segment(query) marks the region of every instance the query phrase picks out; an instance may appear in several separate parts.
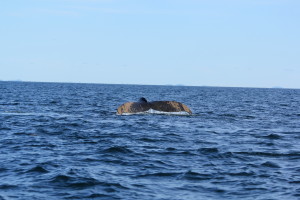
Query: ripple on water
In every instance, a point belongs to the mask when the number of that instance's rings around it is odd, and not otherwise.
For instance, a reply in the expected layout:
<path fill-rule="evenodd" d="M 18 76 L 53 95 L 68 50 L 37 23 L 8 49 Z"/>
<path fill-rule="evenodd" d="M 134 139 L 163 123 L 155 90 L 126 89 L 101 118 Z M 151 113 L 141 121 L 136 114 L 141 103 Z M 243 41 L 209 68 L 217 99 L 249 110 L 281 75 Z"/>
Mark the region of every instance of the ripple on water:
<path fill-rule="evenodd" d="M 281 168 L 279 165 L 273 162 L 269 161 L 265 162 L 260 165 L 264 167 L 275 168 Z"/>
<path fill-rule="evenodd" d="M 80 189 L 78 188 L 84 188 L 98 185 L 103 184 L 97 180 L 93 178 L 85 177 L 75 177 L 64 175 L 58 175 L 53 178 L 52 178 L 50 182 L 55 185 L 62 187 L 67 187 Z"/>
<path fill-rule="evenodd" d="M 41 166 L 36 166 L 27 171 L 27 173 L 46 173 L 50 172 Z"/>
<path fill-rule="evenodd" d="M 185 172 L 179 176 L 180 179 L 184 179 L 192 181 L 197 181 L 208 180 L 215 179 L 216 177 L 216 176 L 212 174 L 208 174 L 200 173 L 189 170 L 190 171 Z"/>
<path fill-rule="evenodd" d="M 218 153 L 219 152 L 218 148 L 212 147 L 210 148 L 199 148 L 197 151 L 202 154 L 209 154 Z"/>
<path fill-rule="evenodd" d="M 90 177 L 86 177 L 74 176 L 62 174 L 59 174 L 50 179 L 49 184 L 53 185 L 57 187 L 63 187 L 73 189 L 80 190 L 88 188 L 97 188 L 107 190 L 115 190 L 113 191 L 128 189 L 128 188 L 117 182 L 113 182 L 110 180 L 100 181 L 95 178 Z"/>
<path fill-rule="evenodd" d="M 283 136 L 280 135 L 275 133 L 270 133 L 272 134 L 262 135 L 255 135 L 256 138 L 262 138 L 266 139 L 275 140 L 283 139 Z"/>
<path fill-rule="evenodd" d="M 293 152 L 282 153 L 274 152 L 270 152 L 254 151 L 249 152 L 251 151 L 247 152 L 235 152 L 235 154 L 247 155 L 252 156 L 271 157 L 286 157 L 290 158 L 290 159 L 295 157 L 296 158 L 300 158 L 300 152 L 295 151 Z"/>
<path fill-rule="evenodd" d="M 102 153 L 117 154 L 126 154 L 133 153 L 133 151 L 128 148 L 124 146 L 113 146 L 102 150 Z"/>
<path fill-rule="evenodd" d="M 135 176 L 135 178 L 146 178 L 144 177 L 151 178 L 149 177 L 156 178 L 175 178 L 179 175 L 181 174 L 177 172 L 148 172 L 150 173 L 146 173 L 140 174 Z"/>
<path fill-rule="evenodd" d="M 250 176 L 254 176 L 255 174 L 255 172 L 251 171 L 241 171 L 237 172 L 232 172 L 228 173 L 228 175 L 233 176 L 246 176 L 244 177 Z"/>
<path fill-rule="evenodd" d="M 19 187 L 17 185 L 7 184 L 0 184 L 0 190 L 4 190 L 15 189 Z"/>

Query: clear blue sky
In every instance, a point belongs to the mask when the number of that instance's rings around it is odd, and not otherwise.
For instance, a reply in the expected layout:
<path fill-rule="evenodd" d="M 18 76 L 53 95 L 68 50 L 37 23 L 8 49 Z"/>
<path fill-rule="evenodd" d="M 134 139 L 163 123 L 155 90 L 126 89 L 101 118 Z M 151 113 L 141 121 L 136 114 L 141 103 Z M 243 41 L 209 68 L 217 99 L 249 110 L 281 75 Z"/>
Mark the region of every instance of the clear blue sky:
<path fill-rule="evenodd" d="M 279 87 L 300 88 L 300 0 L 294 0 L 6 0 L 0 2 L 0 80 L 13 80 L 59 82 L 115 83 L 120 84 L 179 84 L 201 86 Z"/>

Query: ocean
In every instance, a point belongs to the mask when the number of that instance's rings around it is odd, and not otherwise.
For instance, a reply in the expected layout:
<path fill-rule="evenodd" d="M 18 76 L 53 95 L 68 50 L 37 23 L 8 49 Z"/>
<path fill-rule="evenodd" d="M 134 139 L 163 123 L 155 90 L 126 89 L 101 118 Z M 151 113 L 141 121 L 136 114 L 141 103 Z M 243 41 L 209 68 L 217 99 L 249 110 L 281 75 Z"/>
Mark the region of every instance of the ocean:
<path fill-rule="evenodd" d="M 23 199 L 37 200 L 44 199 L 50 200 L 65 199 L 120 199 L 130 200 L 134 199 L 157 200 L 241 199 L 246 200 L 300 199 L 300 89 L 273 89 L 206 87 L 130 85 L 16 82 L 1 81 L 0 86 L 0 200 Z M 184 103 L 193 111 L 193 115 L 185 116 L 160 114 L 116 115 L 117 107 L 128 101 L 136 101 L 142 96 L 150 101 L 165 100 L 173 100 Z"/>

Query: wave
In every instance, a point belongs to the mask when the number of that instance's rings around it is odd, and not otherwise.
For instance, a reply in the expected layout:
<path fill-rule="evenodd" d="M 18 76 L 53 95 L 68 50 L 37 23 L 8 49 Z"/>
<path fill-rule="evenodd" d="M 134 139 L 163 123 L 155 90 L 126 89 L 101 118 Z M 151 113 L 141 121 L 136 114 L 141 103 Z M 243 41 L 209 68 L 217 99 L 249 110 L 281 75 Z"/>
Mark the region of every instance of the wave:
<path fill-rule="evenodd" d="M 297 157 L 297 159 L 300 155 L 300 152 L 293 152 L 283 153 L 269 152 L 265 152 L 256 151 L 252 152 L 233 152 L 236 154 L 246 155 L 255 156 L 272 157 L 290 157 L 288 158 Z"/>
<path fill-rule="evenodd" d="M 51 117 L 56 119 L 61 118 L 72 117 L 76 115 L 70 115 L 62 113 L 48 112 L 28 112 L 16 110 L 5 110 L 0 112 L 0 115 L 4 115 L 9 116 L 9 115 L 16 116 L 20 115 L 23 116 L 29 116 L 46 117 Z"/>
<path fill-rule="evenodd" d="M 31 169 L 26 172 L 29 172 L 44 173 L 48 173 L 49 171 L 44 168 L 40 166 L 35 166 L 37 167 L 34 167 Z"/>
<path fill-rule="evenodd" d="M 219 152 L 218 148 L 212 148 L 214 147 L 210 148 L 199 148 L 197 151 L 200 153 L 207 154 L 214 153 L 218 153 Z"/>
<path fill-rule="evenodd" d="M 7 184 L 1 184 L 0 186 L 0 190 L 4 190 L 17 188 L 18 186 L 17 185 Z"/>
<path fill-rule="evenodd" d="M 74 177 L 65 175 L 58 175 L 56 176 L 50 180 L 50 182 L 56 185 L 63 186 L 63 187 L 67 187 L 84 188 L 94 186 L 102 183 L 93 178 L 78 177 Z"/>
<path fill-rule="evenodd" d="M 170 112 L 158 111 L 153 109 L 149 109 L 149 110 L 144 112 L 130 113 L 126 113 L 118 114 L 117 112 L 117 115 L 135 115 L 139 114 L 137 115 L 146 114 L 151 114 L 166 115 L 179 115 L 183 116 L 181 115 L 185 116 L 192 115 L 189 113 L 184 111 L 174 112 Z"/>
<path fill-rule="evenodd" d="M 132 150 L 128 149 L 127 147 L 119 146 L 115 146 L 107 148 L 101 151 L 104 153 L 111 153 L 115 154 L 118 153 L 122 153 L 126 154 L 128 153 L 132 153 Z"/>
<path fill-rule="evenodd" d="M 60 187 L 64 187 L 81 189 L 90 187 L 99 186 L 110 188 L 121 189 L 128 189 L 128 188 L 119 183 L 112 182 L 106 181 L 100 181 L 94 178 L 88 177 L 75 176 L 65 175 L 60 174 L 58 175 L 57 175 L 50 180 L 50 184 L 51 183 Z"/>
<path fill-rule="evenodd" d="M 188 171 L 184 173 L 178 178 L 183 179 L 184 179 L 192 181 L 196 181 L 207 180 L 211 179 L 216 178 L 215 175 L 211 174 L 208 174 L 200 173 L 189 170 L 190 171 Z"/>
<path fill-rule="evenodd" d="M 269 161 L 262 163 L 261 166 L 272 168 L 281 168 L 279 165 L 273 162 Z"/>
<path fill-rule="evenodd" d="M 155 172 L 153 173 L 148 173 L 137 175 L 136 178 L 150 177 L 154 177 L 152 178 L 156 177 L 161 178 L 165 177 L 166 178 L 171 177 L 175 177 L 175 178 L 181 174 L 182 173 L 172 172 Z"/>

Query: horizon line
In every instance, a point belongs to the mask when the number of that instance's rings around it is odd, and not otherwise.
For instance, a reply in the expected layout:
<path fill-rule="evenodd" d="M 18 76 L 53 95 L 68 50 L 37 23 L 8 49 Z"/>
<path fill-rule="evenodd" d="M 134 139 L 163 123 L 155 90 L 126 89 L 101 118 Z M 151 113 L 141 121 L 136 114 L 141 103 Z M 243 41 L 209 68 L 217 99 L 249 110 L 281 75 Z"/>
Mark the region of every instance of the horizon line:
<path fill-rule="evenodd" d="M 130 83 L 109 83 L 91 82 L 78 82 L 52 81 L 32 81 L 14 80 L 0 80 L 0 82 L 17 82 L 36 83 L 52 83 L 71 84 L 90 84 L 109 85 L 130 85 L 149 86 L 161 86 L 180 87 L 207 87 L 226 88 L 244 88 L 263 89 L 300 89 L 300 88 L 293 88 L 277 86 L 269 87 L 262 87 L 244 86 L 217 86 L 199 85 L 194 85 L 176 84 L 148 84 Z"/>

